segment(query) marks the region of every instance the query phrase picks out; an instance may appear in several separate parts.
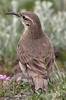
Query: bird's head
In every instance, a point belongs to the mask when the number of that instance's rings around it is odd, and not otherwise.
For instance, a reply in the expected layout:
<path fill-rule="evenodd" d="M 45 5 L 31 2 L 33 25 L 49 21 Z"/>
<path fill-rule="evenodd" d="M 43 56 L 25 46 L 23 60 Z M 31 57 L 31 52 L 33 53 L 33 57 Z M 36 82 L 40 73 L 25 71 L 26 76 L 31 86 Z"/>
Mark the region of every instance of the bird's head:
<path fill-rule="evenodd" d="M 25 27 L 29 27 L 31 26 L 35 27 L 33 26 L 37 27 L 41 27 L 40 21 L 38 17 L 35 13 L 26 11 L 27 12 L 18 13 L 12 12 L 8 12 L 4 13 L 7 15 L 7 14 L 11 15 L 15 15 L 20 18 L 21 22 L 23 23 Z"/>

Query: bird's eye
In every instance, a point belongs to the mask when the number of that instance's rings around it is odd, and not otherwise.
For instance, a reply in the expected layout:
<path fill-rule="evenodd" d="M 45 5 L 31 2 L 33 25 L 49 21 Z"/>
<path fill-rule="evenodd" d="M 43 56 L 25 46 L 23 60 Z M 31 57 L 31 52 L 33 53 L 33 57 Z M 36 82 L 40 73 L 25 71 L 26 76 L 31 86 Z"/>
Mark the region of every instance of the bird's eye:
<path fill-rule="evenodd" d="M 26 16 L 22 16 L 24 20 L 25 17 Z"/>
<path fill-rule="evenodd" d="M 26 20 L 28 19 L 24 16 L 22 16 L 24 20 Z"/>

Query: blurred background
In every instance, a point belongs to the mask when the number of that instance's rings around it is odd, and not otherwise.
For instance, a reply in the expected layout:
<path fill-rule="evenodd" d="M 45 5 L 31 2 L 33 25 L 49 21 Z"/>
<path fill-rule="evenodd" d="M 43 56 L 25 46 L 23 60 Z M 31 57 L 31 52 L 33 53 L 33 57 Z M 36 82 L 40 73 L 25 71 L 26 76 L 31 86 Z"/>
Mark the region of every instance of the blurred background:
<path fill-rule="evenodd" d="M 48 36 L 50 38 L 54 48 L 56 58 L 56 62 L 60 70 L 60 71 L 65 72 L 66 72 L 66 0 L 0 0 L 0 74 L 6 74 L 11 76 L 17 72 L 20 72 L 19 65 L 16 63 L 18 62 L 17 59 L 17 54 L 16 52 L 17 46 L 19 39 L 23 32 L 24 28 L 19 19 L 15 16 L 7 16 L 3 13 L 10 11 L 18 12 L 27 11 L 32 11 L 36 13 L 39 17 L 40 18 L 43 30 Z"/>

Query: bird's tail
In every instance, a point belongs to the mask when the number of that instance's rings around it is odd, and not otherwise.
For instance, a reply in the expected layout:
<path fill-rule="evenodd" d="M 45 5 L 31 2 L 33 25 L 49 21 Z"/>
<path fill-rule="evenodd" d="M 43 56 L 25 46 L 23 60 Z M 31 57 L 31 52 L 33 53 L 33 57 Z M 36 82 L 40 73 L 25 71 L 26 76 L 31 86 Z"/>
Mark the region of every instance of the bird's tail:
<path fill-rule="evenodd" d="M 47 91 L 48 89 L 48 80 L 47 79 L 43 79 L 42 76 L 38 75 L 37 75 L 33 77 L 33 81 L 35 86 L 35 90 L 41 89 Z"/>

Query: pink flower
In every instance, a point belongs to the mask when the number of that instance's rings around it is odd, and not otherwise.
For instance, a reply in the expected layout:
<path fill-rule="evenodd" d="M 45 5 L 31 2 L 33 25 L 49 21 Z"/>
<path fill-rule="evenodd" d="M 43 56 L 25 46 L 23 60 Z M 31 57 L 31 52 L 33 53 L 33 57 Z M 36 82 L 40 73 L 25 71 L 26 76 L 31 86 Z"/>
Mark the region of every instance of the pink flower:
<path fill-rule="evenodd" d="M 9 80 L 10 78 L 11 77 L 6 77 L 6 80 Z"/>
<path fill-rule="evenodd" d="M 11 78 L 6 76 L 6 75 L 0 75 L 0 80 L 9 80 Z"/>

